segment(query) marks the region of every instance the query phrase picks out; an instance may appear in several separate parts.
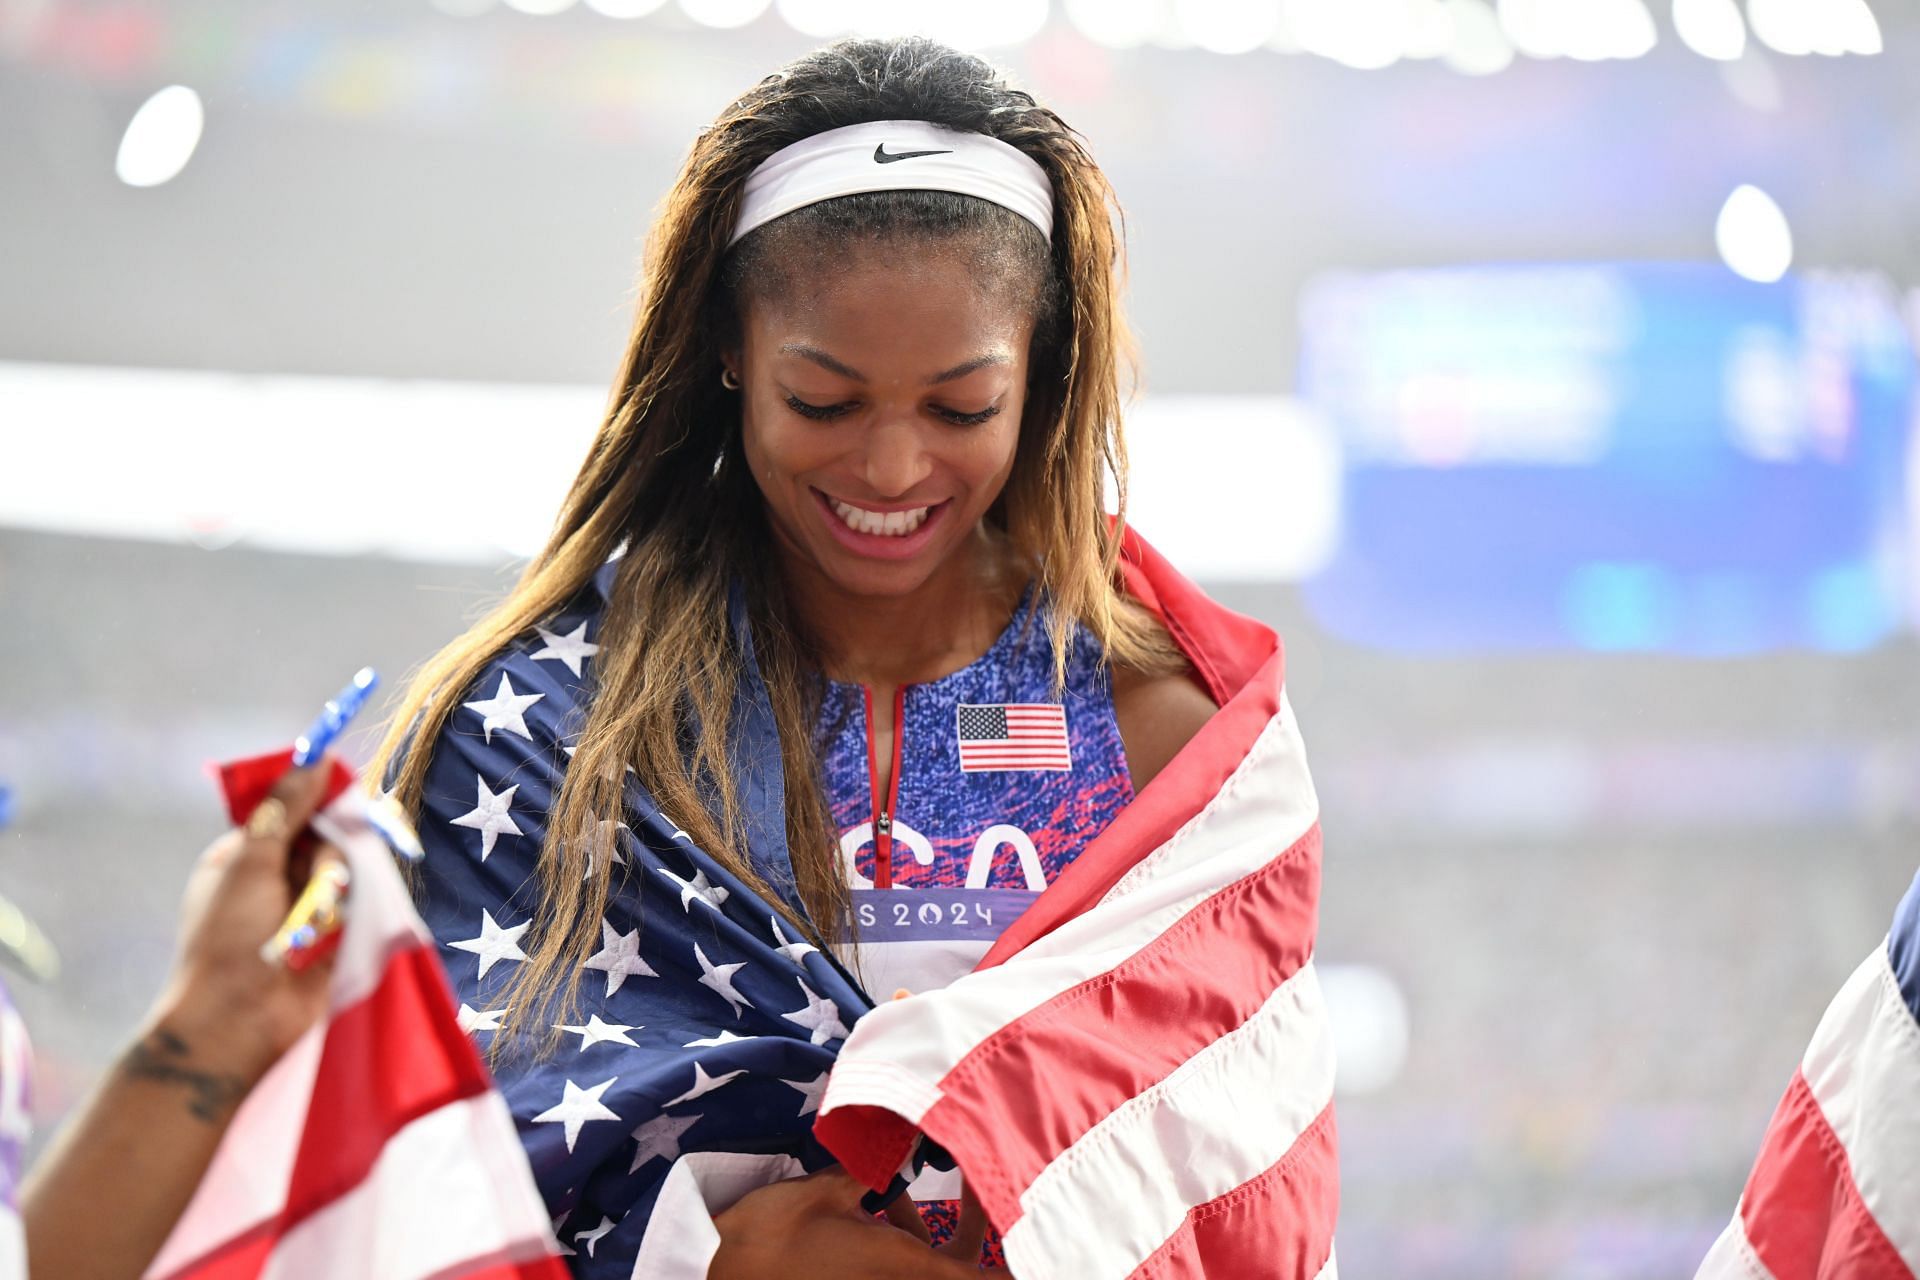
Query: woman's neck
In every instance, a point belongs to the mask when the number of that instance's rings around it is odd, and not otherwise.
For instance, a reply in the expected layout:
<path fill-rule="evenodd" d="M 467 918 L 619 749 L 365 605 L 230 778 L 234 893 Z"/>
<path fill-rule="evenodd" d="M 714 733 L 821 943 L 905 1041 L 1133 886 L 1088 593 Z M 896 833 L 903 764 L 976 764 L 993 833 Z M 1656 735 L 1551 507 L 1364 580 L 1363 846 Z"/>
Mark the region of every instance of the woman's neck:
<path fill-rule="evenodd" d="M 914 591 L 894 596 L 869 596 L 846 592 L 800 556 L 781 545 L 780 553 L 789 599 L 809 637 L 818 645 L 826 675 L 835 680 L 886 687 L 930 681 L 965 667 L 983 655 L 1003 631 L 1019 601 L 1029 574 L 1020 570 L 1003 536 L 984 527 Z"/>

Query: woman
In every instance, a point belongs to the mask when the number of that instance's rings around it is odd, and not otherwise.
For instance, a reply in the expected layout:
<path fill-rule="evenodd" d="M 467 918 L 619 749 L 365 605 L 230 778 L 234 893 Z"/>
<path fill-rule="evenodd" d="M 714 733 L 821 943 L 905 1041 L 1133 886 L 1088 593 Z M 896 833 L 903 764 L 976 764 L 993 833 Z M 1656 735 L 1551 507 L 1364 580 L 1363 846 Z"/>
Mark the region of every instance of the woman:
<path fill-rule="evenodd" d="M 505 603 L 428 665 L 403 705 L 386 748 L 388 781 L 419 818 L 428 856 L 421 899 L 475 1033 L 486 1039 L 558 1229 L 582 1275 L 628 1276 L 643 1242 L 659 1268 L 670 1236 L 710 1275 L 940 1274 L 970 1270 L 909 1235 L 860 1213 L 852 1180 L 826 1172 L 741 1195 L 726 1168 L 702 1165 L 700 1193 L 719 1217 L 655 1208 L 664 1177 L 687 1152 L 777 1152 L 794 1173 L 832 1164 L 808 1133 L 835 1047 L 869 1004 L 954 982 L 1217 710 L 1160 623 L 1117 586 L 1120 536 L 1101 502 L 1107 472 L 1124 481 L 1117 257 L 1107 182 L 1069 128 L 974 58 L 909 39 L 846 42 L 801 59 L 741 96 L 696 142 L 650 240 L 642 303 L 606 419 L 547 544 Z M 919 1199 L 951 1200 L 957 1183 L 934 1170 L 915 1185 Z M 955 1231 L 950 1204 L 927 1210 L 936 1244 Z M 972 1212 L 948 1250 L 970 1256 L 980 1227 Z"/>

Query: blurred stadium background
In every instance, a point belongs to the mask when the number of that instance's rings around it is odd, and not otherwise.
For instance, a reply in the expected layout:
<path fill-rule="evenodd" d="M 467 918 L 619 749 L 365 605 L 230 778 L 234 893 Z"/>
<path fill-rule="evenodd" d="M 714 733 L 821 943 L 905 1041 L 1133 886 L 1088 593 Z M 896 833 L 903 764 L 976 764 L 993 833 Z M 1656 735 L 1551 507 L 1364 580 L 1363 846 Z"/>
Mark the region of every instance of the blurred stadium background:
<path fill-rule="evenodd" d="M 540 538 L 596 420 L 628 321 L 640 238 L 694 131 L 754 78 L 835 33 L 920 28 L 998 60 L 1085 133 L 1124 199 L 1146 390 L 1132 421 L 1137 523 L 1194 576 L 1284 631 L 1330 839 L 1322 939 L 1343 1046 L 1341 1263 L 1351 1277 L 1668 1277 L 1688 1274 L 1731 1211 L 1763 1127 L 1827 998 L 1879 938 L 1920 853 L 1915 324 L 1920 324 L 1920 12 L 1897 0 L 1044 0 L 510 0 L 0 1 L 0 886 L 46 926 L 67 961 L 55 985 L 14 984 L 39 1044 L 45 1129 L 99 1073 L 160 981 L 183 870 L 219 823 L 204 761 L 284 741 L 363 662 L 397 680 L 500 591 Z"/>

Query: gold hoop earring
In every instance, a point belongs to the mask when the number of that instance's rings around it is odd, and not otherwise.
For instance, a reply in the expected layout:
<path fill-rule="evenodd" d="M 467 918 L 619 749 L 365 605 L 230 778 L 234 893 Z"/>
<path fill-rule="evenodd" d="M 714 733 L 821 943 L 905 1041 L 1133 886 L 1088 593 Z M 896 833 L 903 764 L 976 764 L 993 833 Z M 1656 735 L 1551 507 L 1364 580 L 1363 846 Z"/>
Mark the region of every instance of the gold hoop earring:
<path fill-rule="evenodd" d="M 740 378 L 732 369 L 723 367 L 720 378 L 723 387 L 730 391 L 738 391 L 742 384 Z"/>

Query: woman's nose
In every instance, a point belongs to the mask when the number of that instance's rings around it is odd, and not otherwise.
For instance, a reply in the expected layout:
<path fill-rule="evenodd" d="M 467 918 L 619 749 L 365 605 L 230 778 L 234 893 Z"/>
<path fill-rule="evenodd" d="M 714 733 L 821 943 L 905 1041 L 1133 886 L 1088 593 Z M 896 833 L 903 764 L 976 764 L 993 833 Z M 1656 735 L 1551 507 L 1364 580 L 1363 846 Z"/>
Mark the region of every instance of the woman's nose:
<path fill-rule="evenodd" d="M 905 495 L 927 477 L 931 470 L 931 460 L 916 423 L 895 421 L 879 423 L 870 429 L 866 443 L 863 479 L 877 497 L 892 499 Z"/>

